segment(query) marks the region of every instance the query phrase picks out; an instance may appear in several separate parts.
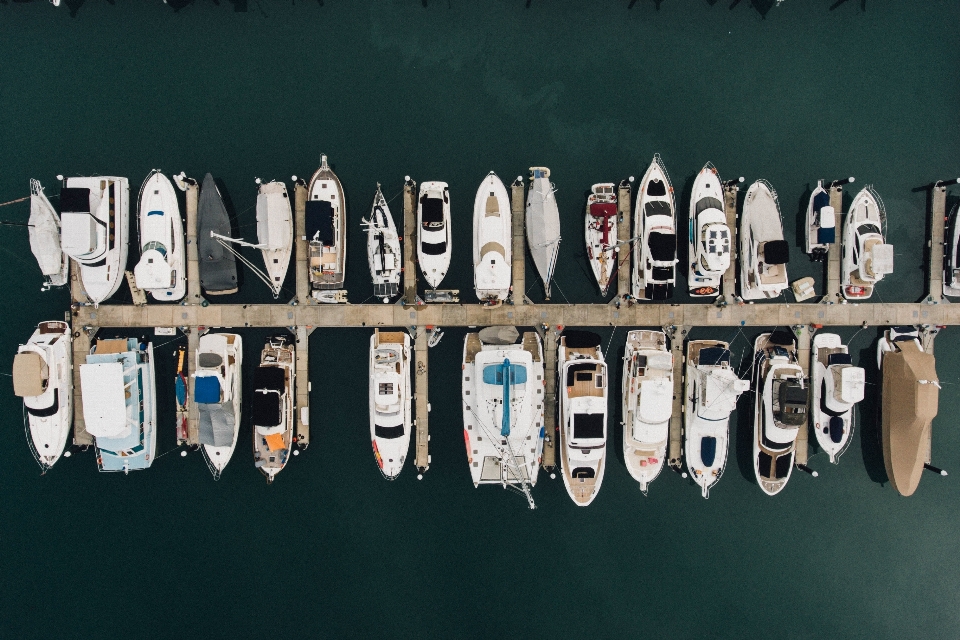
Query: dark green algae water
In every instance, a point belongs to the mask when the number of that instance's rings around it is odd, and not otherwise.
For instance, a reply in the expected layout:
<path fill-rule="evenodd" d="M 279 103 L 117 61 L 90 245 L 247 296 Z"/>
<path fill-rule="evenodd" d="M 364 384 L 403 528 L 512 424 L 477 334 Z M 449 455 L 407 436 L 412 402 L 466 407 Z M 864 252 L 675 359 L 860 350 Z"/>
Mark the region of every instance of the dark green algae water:
<path fill-rule="evenodd" d="M 583 195 L 591 183 L 640 176 L 655 151 L 663 155 L 685 212 L 694 175 L 710 159 L 725 177 L 767 178 L 779 191 L 788 239 L 816 179 L 852 175 L 875 186 L 887 204 L 897 271 L 879 286 L 875 303 L 921 299 L 927 194 L 916 187 L 960 174 L 957 3 L 788 1 L 776 9 L 757 2 L 622 2 L 393 2 L 185 2 L 178 12 L 158 2 L 71 2 L 57 10 L 44 2 L 0 4 L 0 202 L 24 196 L 32 176 L 57 193 L 56 173 L 129 175 L 134 196 L 150 168 L 218 176 L 241 235 L 254 233 L 255 178 L 309 176 L 327 152 L 347 191 L 350 225 L 348 288 L 355 303 L 370 295 L 360 225 L 379 180 L 389 199 L 400 193 L 403 176 L 450 183 L 455 231 L 453 268 L 444 283 L 472 299 L 470 219 L 475 187 L 491 168 L 507 180 L 536 164 L 552 167 L 564 224 L 555 300 L 599 303 L 581 248 Z M 591 508 L 575 508 L 559 482 L 541 474 L 532 513 L 523 499 L 494 487 L 472 488 L 463 451 L 458 376 L 464 330 L 450 329 L 431 357 L 432 465 L 421 483 L 411 466 L 392 484 L 380 478 L 369 446 L 366 395 L 368 329 L 320 329 L 311 337 L 313 444 L 268 487 L 252 465 L 246 421 L 236 456 L 219 483 L 212 482 L 200 456 L 163 455 L 147 473 L 98 475 L 92 454 L 65 459 L 42 478 L 24 443 L 19 404 L 8 384 L 0 393 L 4 463 L 0 468 L 0 637 L 761 637 L 957 637 L 960 633 L 957 476 L 960 472 L 958 329 L 949 328 L 937 339 L 938 371 L 944 387 L 934 433 L 934 461 L 955 475 L 924 478 L 915 496 L 904 500 L 887 484 L 872 422 L 877 387 L 870 386 L 855 441 L 836 468 L 821 453 L 811 460 L 820 478 L 797 473 L 781 496 L 766 498 L 754 484 L 749 457 L 749 397 L 731 422 L 735 444 L 725 476 L 705 502 L 694 484 L 666 471 L 644 499 L 622 465 L 619 433 L 611 437 L 609 473 Z M 68 304 L 67 292 L 39 293 L 40 278 L 21 229 L 4 227 L 1 247 L 7 285 L 0 335 L 8 358 L 41 320 L 60 318 Z M 839 330 L 876 381 L 872 357 L 877 328 Z M 743 354 L 760 328 L 696 330 L 692 336 L 728 339 Z M 173 450 L 172 385 L 161 384 L 164 424 L 158 450 Z M 271 301 L 265 287 L 248 274 L 235 302 Z M 172 381 L 174 343 L 157 347 L 160 381 Z M 790 276 L 823 274 L 800 253 L 798 234 Z M 621 354 L 626 327 L 600 329 L 612 356 Z M 266 331 L 244 330 L 247 363 L 254 362 Z M 28 206 L 0 208 L 3 220 L 27 220 Z M 528 260 L 530 297 L 543 298 Z"/>

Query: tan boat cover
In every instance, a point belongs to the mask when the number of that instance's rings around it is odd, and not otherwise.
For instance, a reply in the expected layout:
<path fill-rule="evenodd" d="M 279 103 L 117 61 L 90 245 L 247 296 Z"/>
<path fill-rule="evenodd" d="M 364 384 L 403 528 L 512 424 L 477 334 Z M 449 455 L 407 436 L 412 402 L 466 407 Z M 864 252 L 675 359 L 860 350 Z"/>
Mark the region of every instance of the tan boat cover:
<path fill-rule="evenodd" d="M 21 397 L 31 397 L 41 395 L 45 390 L 45 385 L 48 379 L 48 368 L 42 357 L 37 352 L 24 352 L 16 354 L 13 369 L 13 379 L 15 395 Z"/>
<path fill-rule="evenodd" d="M 927 441 L 930 436 L 932 421 L 937 414 L 939 394 L 934 356 L 920 350 L 913 341 L 897 343 L 899 351 L 885 353 L 882 362 L 882 434 L 883 454 L 886 471 L 891 483 L 900 494 L 906 496 L 912 495 L 918 485 L 923 469 Z"/>

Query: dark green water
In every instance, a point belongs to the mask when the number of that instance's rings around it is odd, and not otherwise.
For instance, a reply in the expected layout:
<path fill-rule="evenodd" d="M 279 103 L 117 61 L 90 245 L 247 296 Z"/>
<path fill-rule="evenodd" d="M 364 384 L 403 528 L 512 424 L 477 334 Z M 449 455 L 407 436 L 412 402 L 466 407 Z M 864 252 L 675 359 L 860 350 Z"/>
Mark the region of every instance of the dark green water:
<path fill-rule="evenodd" d="M 655 152 L 661 153 L 685 207 L 694 175 L 710 159 L 725 177 L 767 178 L 778 190 L 789 239 L 815 180 L 852 175 L 875 186 L 887 204 L 897 272 L 879 285 L 876 302 L 918 300 L 923 294 L 926 193 L 915 188 L 960 173 L 957 3 L 845 2 L 790 0 L 762 15 L 751 2 L 662 1 L 616 2 L 415 2 L 193 2 L 177 12 L 157 1 L 107 3 L 93 0 L 55 9 L 45 2 L 0 4 L 0 202 L 24 196 L 32 176 L 56 193 L 56 173 L 129 175 L 134 194 L 150 168 L 219 177 L 241 234 L 254 234 L 255 179 L 311 175 L 325 151 L 346 186 L 351 224 L 348 288 L 355 303 L 370 295 L 359 224 L 380 181 L 389 199 L 400 192 L 403 176 L 450 183 L 454 221 L 454 265 L 444 284 L 471 296 L 471 205 L 477 184 L 491 168 L 506 180 L 537 164 L 552 167 L 564 224 L 556 299 L 599 303 L 581 250 L 583 194 L 592 183 L 641 175 Z M 369 447 L 366 395 L 367 330 L 317 330 L 311 339 L 313 443 L 268 488 L 252 464 L 246 422 L 236 456 L 219 483 L 213 483 L 199 455 L 161 457 L 149 471 L 123 476 L 98 474 L 91 454 L 65 459 L 42 478 L 24 443 L 19 404 L 8 384 L 0 393 L 4 463 L 0 468 L 0 637 L 641 637 L 957 637 L 960 633 L 960 520 L 956 479 L 960 472 L 958 329 L 950 328 L 937 339 L 938 371 L 944 389 L 934 432 L 934 461 L 955 475 L 925 477 L 914 497 L 902 499 L 886 482 L 871 419 L 877 388 L 869 387 L 856 440 L 836 468 L 815 455 L 819 479 L 797 473 L 781 496 L 766 498 L 751 479 L 747 398 L 731 422 L 736 447 L 724 478 L 705 502 L 693 484 L 665 471 L 644 499 L 622 465 L 616 434 L 601 495 L 589 509 L 575 508 L 559 482 L 541 474 L 533 513 L 522 499 L 492 487 L 473 490 L 463 452 L 458 377 L 463 331 L 453 329 L 431 353 L 432 466 L 421 483 L 409 467 L 394 484 L 381 480 Z M 23 230 L 4 226 L 1 248 L 7 285 L 0 341 L 9 358 L 38 321 L 60 318 L 69 301 L 65 292 L 42 294 Z M 841 329 L 875 382 L 872 356 L 877 330 Z M 692 336 L 730 339 L 741 353 L 760 329 L 697 330 Z M 271 301 L 265 287 L 249 275 L 236 301 Z M 172 344 L 158 348 L 160 380 L 172 380 Z M 822 276 L 796 248 L 789 274 Z M 247 362 L 253 362 L 266 331 L 244 331 Z M 158 444 L 161 453 L 175 446 L 171 411 Z M 27 220 L 25 203 L 0 209 L 2 219 Z M 625 328 L 616 329 L 608 353 L 621 354 Z M 159 389 L 169 408 L 172 385 Z"/>

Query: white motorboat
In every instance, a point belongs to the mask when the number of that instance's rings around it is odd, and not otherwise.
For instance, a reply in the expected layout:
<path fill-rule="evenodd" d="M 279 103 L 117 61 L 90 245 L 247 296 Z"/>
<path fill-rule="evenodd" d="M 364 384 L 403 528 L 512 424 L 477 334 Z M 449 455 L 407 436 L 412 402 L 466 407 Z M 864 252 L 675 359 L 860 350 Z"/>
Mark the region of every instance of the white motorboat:
<path fill-rule="evenodd" d="M 728 343 L 714 340 L 692 340 L 688 342 L 685 369 L 684 456 L 689 474 L 701 489 L 703 498 L 708 498 L 710 489 L 719 481 L 726 467 L 730 439 L 729 418 L 741 394 L 750 389 L 750 380 L 740 380 L 730 363 L 731 357 Z"/>
<path fill-rule="evenodd" d="M 756 478 L 762 490 L 768 495 L 776 495 L 786 486 L 794 466 L 796 439 L 801 428 L 807 429 L 808 390 L 804 385 L 804 375 L 797 359 L 796 340 L 792 333 L 781 331 L 762 334 L 755 339 L 752 387 L 755 393 L 753 451 L 753 465 Z"/>
<path fill-rule="evenodd" d="M 193 400 L 197 403 L 199 439 L 205 460 L 215 480 L 219 478 L 235 451 L 239 433 L 242 395 L 242 339 L 240 335 L 229 333 L 209 333 L 200 337 L 197 348 Z"/>
<path fill-rule="evenodd" d="M 864 300 L 871 297 L 875 286 L 885 275 L 893 272 L 893 246 L 884 243 L 886 220 L 885 208 L 878 195 L 871 185 L 868 185 L 855 196 L 844 221 L 841 270 L 841 291 L 847 300 Z"/>
<path fill-rule="evenodd" d="M 514 327 L 492 327 L 478 332 L 467 333 L 464 344 L 462 371 L 462 392 L 464 435 L 468 463 L 474 486 L 492 484 L 515 488 L 524 493 L 530 506 L 534 507 L 529 488 L 536 484 L 542 456 L 544 436 L 544 360 L 540 337 L 535 332 L 525 332 L 517 344 L 518 333 Z"/>
<path fill-rule="evenodd" d="M 473 254 L 475 289 L 478 300 L 494 305 L 501 303 L 509 296 L 512 283 L 512 214 L 509 197 L 505 186 L 496 174 L 491 171 L 485 178 L 478 189 L 474 205 Z"/>
<path fill-rule="evenodd" d="M 308 186 L 308 199 L 305 206 L 305 225 L 308 242 L 309 268 L 309 278 L 314 297 L 318 296 L 317 292 L 325 290 L 338 290 L 342 288 L 345 276 L 346 254 L 346 201 L 341 183 L 328 164 L 326 155 L 321 155 L 321 167 L 314 173 Z"/>
<path fill-rule="evenodd" d="M 262 253 L 266 276 L 275 298 L 279 297 L 289 267 L 293 241 L 293 219 L 291 205 L 286 186 L 283 182 L 273 181 L 259 184 L 256 205 L 256 213 L 258 240 L 257 244 Z"/>
<path fill-rule="evenodd" d="M 811 418 L 818 444 L 828 455 L 831 463 L 838 463 L 839 457 L 849 445 L 854 428 L 853 406 L 864 398 L 865 373 L 862 368 L 854 366 L 846 345 L 842 344 L 839 334 L 819 333 L 814 336 L 811 357 Z"/>
<path fill-rule="evenodd" d="M 156 458 L 157 420 L 156 387 L 153 347 L 152 343 L 141 344 L 137 338 L 120 338 L 116 339 L 99 339 L 92 347 L 85 363 L 80 365 L 80 377 L 83 415 L 86 431 L 94 436 L 99 470 L 103 472 L 125 472 L 149 468 Z"/>
<path fill-rule="evenodd" d="M 445 276 L 450 265 L 452 248 L 452 241 L 449 193 L 448 185 L 444 182 L 428 181 L 421 184 L 420 188 L 417 213 L 418 227 L 417 251 L 419 265 L 425 279 L 432 289 L 437 289 Z"/>
<path fill-rule="evenodd" d="M 32 454 L 44 471 L 50 469 L 62 455 L 67 442 L 73 417 L 72 334 L 68 323 L 60 321 L 40 322 L 26 345 L 20 345 L 14 359 L 12 376 L 15 395 L 23 399 L 25 415 L 27 441 Z"/>
<path fill-rule="evenodd" d="M 285 466 L 291 454 L 294 434 L 295 356 L 294 347 L 289 338 L 281 335 L 268 339 L 262 352 L 259 365 L 254 372 L 254 390 L 252 402 L 253 444 L 255 464 L 271 485 L 277 475 Z"/>
<path fill-rule="evenodd" d="M 619 248 L 618 244 L 618 214 L 616 186 L 612 183 L 599 183 L 592 185 L 587 201 L 585 219 L 585 234 L 587 258 L 600 289 L 601 295 L 607 295 L 614 273 L 617 269 Z"/>
<path fill-rule="evenodd" d="M 660 156 L 656 154 L 642 179 L 638 190 L 634 215 L 634 230 L 639 240 L 634 243 L 632 283 L 632 295 L 638 299 L 663 300 L 672 297 L 675 280 L 677 258 L 676 213 L 674 190 Z"/>
<path fill-rule="evenodd" d="M 722 278 L 731 263 L 731 233 L 726 221 L 722 182 L 716 169 L 709 161 L 700 171 L 692 187 L 689 216 L 688 290 L 692 297 L 717 297 L 720 293 Z"/>
<path fill-rule="evenodd" d="M 370 341 L 369 382 L 369 404 L 370 432 L 375 459 L 382 474 L 387 480 L 394 480 L 402 470 L 409 450 L 412 429 L 410 347 L 410 336 L 404 331 L 382 331 L 375 329 Z"/>
<path fill-rule="evenodd" d="M 186 282 L 184 228 L 174 187 L 170 180 L 158 170 L 153 170 L 144 181 L 139 194 L 139 229 L 141 259 L 133 270 L 137 286 L 146 291 L 157 301 L 177 301 L 183 298 L 186 292 Z"/>
<path fill-rule="evenodd" d="M 68 255 L 76 260 L 79 266 L 79 277 L 84 290 L 91 301 L 96 305 L 108 299 L 119 289 L 127 262 L 129 231 L 129 183 L 125 177 L 98 177 L 68 177 L 64 182 L 60 195 L 61 217 L 61 249 Z"/>
<path fill-rule="evenodd" d="M 563 482 L 571 499 L 579 506 L 587 506 L 594 500 L 601 486 L 606 466 L 605 461 L 607 434 L 607 393 L 608 385 L 607 366 L 603 358 L 599 336 L 590 332 L 568 331 L 561 336 L 558 351 L 558 388 L 560 395 L 560 452 Z"/>
<path fill-rule="evenodd" d="M 31 211 L 28 223 L 28 232 L 31 249 L 45 279 L 43 290 L 66 285 L 68 279 L 69 259 L 61 248 L 61 225 L 60 220 L 38 180 L 30 179 L 31 199 Z"/>
<path fill-rule="evenodd" d="M 548 301 L 551 296 L 551 287 L 561 238 L 559 212 L 555 196 L 555 188 L 550 179 L 550 170 L 545 167 L 531 167 L 529 170 L 531 183 L 527 192 L 525 220 L 525 230 L 529 251 L 539 274 L 544 284 L 545 297 Z"/>
<path fill-rule="evenodd" d="M 389 303 L 391 299 L 399 294 L 403 258 L 401 252 L 400 240 L 394 220 L 378 183 L 369 220 L 362 221 L 367 233 L 367 256 L 375 295 L 385 303 Z"/>
<path fill-rule="evenodd" d="M 811 194 L 806 211 L 805 238 L 805 252 L 815 261 L 822 262 L 826 259 L 830 244 L 835 243 L 836 225 L 836 212 L 830 204 L 830 197 L 828 192 L 824 187 L 821 179 Z"/>
<path fill-rule="evenodd" d="M 622 386 L 623 445 L 625 464 L 631 476 L 640 483 L 640 490 L 646 495 L 650 484 L 663 470 L 669 436 L 669 427 L 673 406 L 673 356 L 668 347 L 666 335 L 662 331 L 636 330 L 628 332 L 623 363 Z"/>
<path fill-rule="evenodd" d="M 742 214 L 740 237 L 740 278 L 741 298 L 751 300 L 778 297 L 789 285 L 786 267 L 789 259 L 789 244 L 784 240 L 780 210 L 776 193 L 768 182 L 761 179 L 752 184 L 746 193 Z"/>
<path fill-rule="evenodd" d="M 948 247 L 946 253 L 945 267 L 943 275 L 943 296 L 960 296 L 960 223 L 957 222 L 960 215 L 960 202 L 953 206 L 949 215 L 950 225 L 948 229 Z"/>

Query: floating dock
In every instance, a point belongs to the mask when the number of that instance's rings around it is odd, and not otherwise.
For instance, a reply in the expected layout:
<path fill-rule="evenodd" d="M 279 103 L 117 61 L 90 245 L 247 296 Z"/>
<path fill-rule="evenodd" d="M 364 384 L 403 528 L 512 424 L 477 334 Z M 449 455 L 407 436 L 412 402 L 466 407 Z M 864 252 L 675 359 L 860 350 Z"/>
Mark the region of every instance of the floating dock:
<path fill-rule="evenodd" d="M 805 325 L 794 327 L 794 329 L 798 344 L 797 356 L 803 373 L 803 376 L 809 387 L 810 374 L 809 370 L 811 355 L 811 336 L 809 328 Z M 810 428 L 808 412 L 808 421 L 804 428 L 799 429 L 795 446 L 795 464 L 802 465 L 806 465 L 808 461 L 808 440 Z"/>
<path fill-rule="evenodd" d="M 544 399 L 544 426 L 545 436 L 541 466 L 546 470 L 552 471 L 557 465 L 556 458 L 556 446 L 558 439 L 558 426 L 556 414 L 557 402 L 556 392 L 557 382 L 557 334 L 552 327 L 548 327 L 540 333 L 543 340 L 545 388 Z"/>
<path fill-rule="evenodd" d="M 737 264 L 737 256 L 739 252 L 737 218 L 738 220 L 737 208 L 739 188 L 735 183 L 724 185 L 724 210 L 726 217 L 726 223 L 730 233 L 730 263 L 722 278 L 721 293 L 723 300 L 730 304 L 737 302 L 736 282 Z"/>
<path fill-rule="evenodd" d="M 840 275 L 842 250 L 841 246 L 843 229 L 842 196 L 842 185 L 832 185 L 829 190 L 829 196 L 830 206 L 834 208 L 836 219 L 835 241 L 828 246 L 826 288 L 821 302 L 830 303 L 838 303 L 843 302 L 840 285 Z"/>
<path fill-rule="evenodd" d="M 617 266 L 617 287 L 618 297 L 614 300 L 622 300 L 624 295 L 629 295 L 631 291 L 631 283 L 632 269 L 631 258 L 633 251 L 632 235 L 631 194 L 630 183 L 622 180 L 618 187 L 618 203 Z"/>
<path fill-rule="evenodd" d="M 415 256 L 416 236 L 417 189 L 415 181 L 409 179 L 404 183 L 403 198 L 403 243 L 402 241 L 404 263 L 402 283 L 403 291 L 403 305 L 417 306 L 417 280 Z M 400 326 L 404 326 L 410 323 L 404 322 Z"/>
<path fill-rule="evenodd" d="M 663 327 L 670 340 L 673 363 L 673 407 L 669 427 L 668 464 L 676 470 L 682 470 L 683 463 L 682 456 L 683 421 L 685 404 L 684 399 L 685 343 L 689 327 L 681 326 Z"/>
<path fill-rule="evenodd" d="M 928 272 L 928 293 L 927 302 L 938 303 L 944 301 L 944 267 L 945 235 L 947 223 L 946 200 L 946 187 L 938 183 L 934 185 L 931 191 L 930 230 Z"/>
<path fill-rule="evenodd" d="M 515 305 L 524 304 L 526 300 L 525 277 L 525 186 L 522 178 L 518 177 L 511 185 L 512 246 L 512 301 Z"/>
<path fill-rule="evenodd" d="M 415 465 L 421 475 L 429 468 L 430 459 L 429 450 L 429 397 L 428 388 L 429 380 L 428 357 L 428 343 L 429 337 L 425 327 L 415 327 L 414 344 L 414 364 L 413 380 L 415 403 L 414 413 L 415 419 Z"/>
<path fill-rule="evenodd" d="M 312 299 L 309 280 L 309 243 L 306 235 L 305 212 L 305 207 L 308 195 L 306 183 L 301 179 L 295 181 L 294 191 L 295 261 L 296 300 L 297 304 L 310 304 Z"/>

